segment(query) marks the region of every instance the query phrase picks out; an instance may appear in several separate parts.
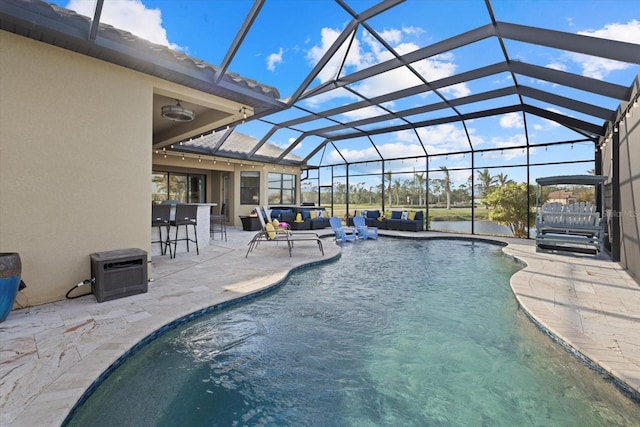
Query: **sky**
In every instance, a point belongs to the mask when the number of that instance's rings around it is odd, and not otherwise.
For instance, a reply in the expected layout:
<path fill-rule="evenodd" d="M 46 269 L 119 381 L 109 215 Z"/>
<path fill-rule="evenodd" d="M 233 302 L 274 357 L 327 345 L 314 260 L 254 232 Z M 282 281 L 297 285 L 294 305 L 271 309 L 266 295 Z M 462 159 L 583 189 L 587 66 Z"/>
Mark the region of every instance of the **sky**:
<path fill-rule="evenodd" d="M 277 88 L 283 100 L 294 93 L 352 17 L 332 0 L 267 0 L 228 70 Z M 253 4 L 247 0 L 105 0 L 101 21 L 131 32 L 152 42 L 164 45 L 214 65 L 220 64 Z M 491 4 L 497 21 L 531 26 L 640 44 L 640 8 L 637 0 L 493 0 Z M 369 20 L 369 24 L 399 53 L 406 53 L 491 23 L 484 0 L 464 0 L 442 1 L 411 0 Z M 469 121 L 466 130 L 458 123 L 419 129 L 420 134 L 430 153 L 443 153 L 430 167 L 438 168 L 439 162 L 454 170 L 470 166 L 470 155 L 445 155 L 469 148 L 467 132 L 475 148 L 503 148 L 476 158 L 475 167 L 495 167 L 493 174 L 509 171 L 521 179 L 525 169 L 498 169 L 503 165 L 526 164 L 526 154 L 521 150 L 508 149 L 525 143 L 523 114 L 512 114 Z M 511 59 L 629 86 L 637 76 L 640 67 L 609 60 L 507 40 L 505 46 Z M 502 61 L 504 58 L 495 37 L 414 63 L 415 68 L 431 81 Z M 531 148 L 531 163 L 555 162 L 564 159 L 593 159 L 593 143 L 579 143 L 561 150 L 544 144 L 558 141 L 579 139 L 583 137 L 549 120 L 527 115 Z M 344 75 L 390 59 L 393 55 L 364 29 L 360 28 L 348 53 L 346 47 L 313 79 L 312 87 L 333 79 L 343 63 Z M 358 82 L 353 88 L 368 97 L 407 87 L 418 78 L 405 71 L 397 70 Z M 373 138 L 379 150 L 387 158 L 423 154 L 414 132 L 404 131 Z M 505 74 L 443 88 L 441 94 L 452 99 L 512 85 L 511 75 Z M 334 142 L 342 156 L 351 162 L 374 160 L 378 154 L 367 139 Z M 305 108 L 322 110 L 354 102 L 360 99 L 347 91 L 339 90 L 313 97 L 299 104 Z M 422 94 L 386 104 L 392 112 L 439 101 L 434 94 Z M 584 99 L 585 94 L 554 86 L 550 83 L 521 77 L 520 83 L 571 98 Z M 53 3 L 91 17 L 96 3 L 92 0 L 60 0 Z M 249 122 L 237 130 L 259 139 L 271 128 L 267 123 Z M 269 142 L 285 149 L 301 132 L 283 130 L 275 133 Z M 532 174 L 565 174 L 549 172 L 571 169 L 571 173 L 585 173 L 592 165 L 532 168 Z M 330 164 L 342 161 L 342 157 L 331 147 L 311 159 L 309 164 Z M 343 115 L 338 119 L 347 121 L 383 114 L 373 108 L 366 108 Z M 320 140 L 309 138 L 291 152 L 305 158 Z M 594 95 L 588 102 L 613 110 L 618 107 L 619 101 Z M 370 0 L 345 0 L 356 14 L 378 3 Z M 277 121 L 307 114 L 292 109 L 279 114 Z M 603 120 L 571 113 L 574 117 L 600 125 Z M 441 111 L 414 118 L 420 120 L 444 116 Z M 464 181 L 470 172 L 454 172 L 454 179 Z M 411 170 L 408 162 L 394 166 L 397 170 Z M 497 107 L 512 103 L 506 99 L 493 101 Z M 477 105 L 460 108 L 462 112 L 477 110 Z"/>

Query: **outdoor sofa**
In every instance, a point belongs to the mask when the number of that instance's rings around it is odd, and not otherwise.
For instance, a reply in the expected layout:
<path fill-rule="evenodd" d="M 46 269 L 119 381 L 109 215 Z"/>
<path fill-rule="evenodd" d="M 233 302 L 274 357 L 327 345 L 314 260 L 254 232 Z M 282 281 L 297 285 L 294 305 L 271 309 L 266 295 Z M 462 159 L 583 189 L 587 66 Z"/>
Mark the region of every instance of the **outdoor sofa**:
<path fill-rule="evenodd" d="M 330 228 L 329 216 L 327 212 L 324 208 L 309 206 L 303 206 L 299 207 L 277 207 L 271 209 L 271 216 L 273 219 L 277 219 L 281 222 L 286 222 L 292 230 L 312 230 L 326 228 Z"/>
<path fill-rule="evenodd" d="M 404 231 L 424 231 L 424 213 L 420 211 L 402 210 L 404 211 L 392 211 L 390 217 L 388 218 L 381 219 L 381 214 L 379 210 L 363 210 L 359 211 L 355 210 L 354 215 L 364 216 L 366 225 L 369 227 L 376 227 L 380 229 Z M 353 216 L 348 219 L 348 225 L 353 227 Z"/>

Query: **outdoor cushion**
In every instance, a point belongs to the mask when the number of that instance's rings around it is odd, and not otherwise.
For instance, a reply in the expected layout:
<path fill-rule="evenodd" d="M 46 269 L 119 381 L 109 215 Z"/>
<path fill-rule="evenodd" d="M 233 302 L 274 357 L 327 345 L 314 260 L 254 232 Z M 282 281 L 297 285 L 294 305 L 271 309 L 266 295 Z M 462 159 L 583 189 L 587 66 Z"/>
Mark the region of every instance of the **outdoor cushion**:
<path fill-rule="evenodd" d="M 366 217 L 371 219 L 375 219 L 380 217 L 380 212 L 377 210 L 370 210 L 372 211 L 367 211 L 367 213 Z"/>
<path fill-rule="evenodd" d="M 302 211 L 302 219 L 304 220 L 306 220 L 310 219 L 310 212 L 309 210 L 306 210 Z"/>
<path fill-rule="evenodd" d="M 391 219 L 401 219 L 402 215 L 402 212 L 400 211 L 392 211 L 392 214 Z"/>
<path fill-rule="evenodd" d="M 266 229 L 268 237 L 271 240 L 275 239 L 276 235 L 275 229 L 273 225 L 274 224 L 268 223 L 266 225 Z"/>

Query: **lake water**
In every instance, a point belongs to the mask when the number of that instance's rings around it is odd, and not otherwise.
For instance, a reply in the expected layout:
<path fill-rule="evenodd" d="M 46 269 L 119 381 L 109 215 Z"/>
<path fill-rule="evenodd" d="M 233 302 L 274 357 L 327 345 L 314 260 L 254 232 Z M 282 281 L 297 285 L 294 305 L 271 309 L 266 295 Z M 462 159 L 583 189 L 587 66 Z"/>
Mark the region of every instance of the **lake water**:
<path fill-rule="evenodd" d="M 499 235 L 512 237 L 511 230 L 506 226 L 490 221 L 475 221 L 475 234 Z M 430 226 L 430 230 L 446 231 L 450 231 L 464 233 L 471 233 L 471 221 L 431 221 Z"/>

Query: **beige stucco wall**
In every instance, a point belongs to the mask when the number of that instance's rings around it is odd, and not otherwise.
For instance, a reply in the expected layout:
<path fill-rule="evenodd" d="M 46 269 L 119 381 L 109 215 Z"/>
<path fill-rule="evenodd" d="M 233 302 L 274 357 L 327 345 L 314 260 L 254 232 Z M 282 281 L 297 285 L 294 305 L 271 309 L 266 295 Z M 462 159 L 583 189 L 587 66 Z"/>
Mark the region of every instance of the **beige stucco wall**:
<path fill-rule="evenodd" d="M 149 251 L 150 230 L 151 118 L 153 88 L 146 76 L 90 58 L 5 32 L 0 30 L 0 252 L 19 252 L 23 266 L 22 278 L 28 286 L 26 290 L 31 305 L 62 299 L 69 288 L 90 276 L 90 254 L 94 252 L 134 247 Z"/>
<path fill-rule="evenodd" d="M 633 108 L 629 117 L 624 114 L 629 104 L 622 103 L 618 111 L 619 122 L 618 129 L 612 142 L 608 143 L 602 152 L 602 174 L 608 176 L 607 184 L 612 183 L 614 175 L 614 145 L 617 140 L 619 155 L 619 169 L 618 178 L 620 186 L 620 211 L 610 214 L 618 218 L 610 218 L 608 226 L 610 236 L 614 235 L 616 223 L 620 238 L 620 264 L 630 272 L 640 282 L 640 107 Z M 633 100 L 640 88 L 640 74 L 633 84 L 633 94 L 631 98 Z"/>
<path fill-rule="evenodd" d="M 621 239 L 620 262 L 627 269 L 640 281 L 640 107 L 632 108 L 630 117 L 625 117 L 620 124 L 619 128 L 620 132 L 619 146 L 620 160 L 619 172 L 620 178 L 620 231 Z M 640 78 L 636 80 L 635 89 L 637 94 L 640 83 Z M 622 105 L 626 108 L 627 104 Z"/>

